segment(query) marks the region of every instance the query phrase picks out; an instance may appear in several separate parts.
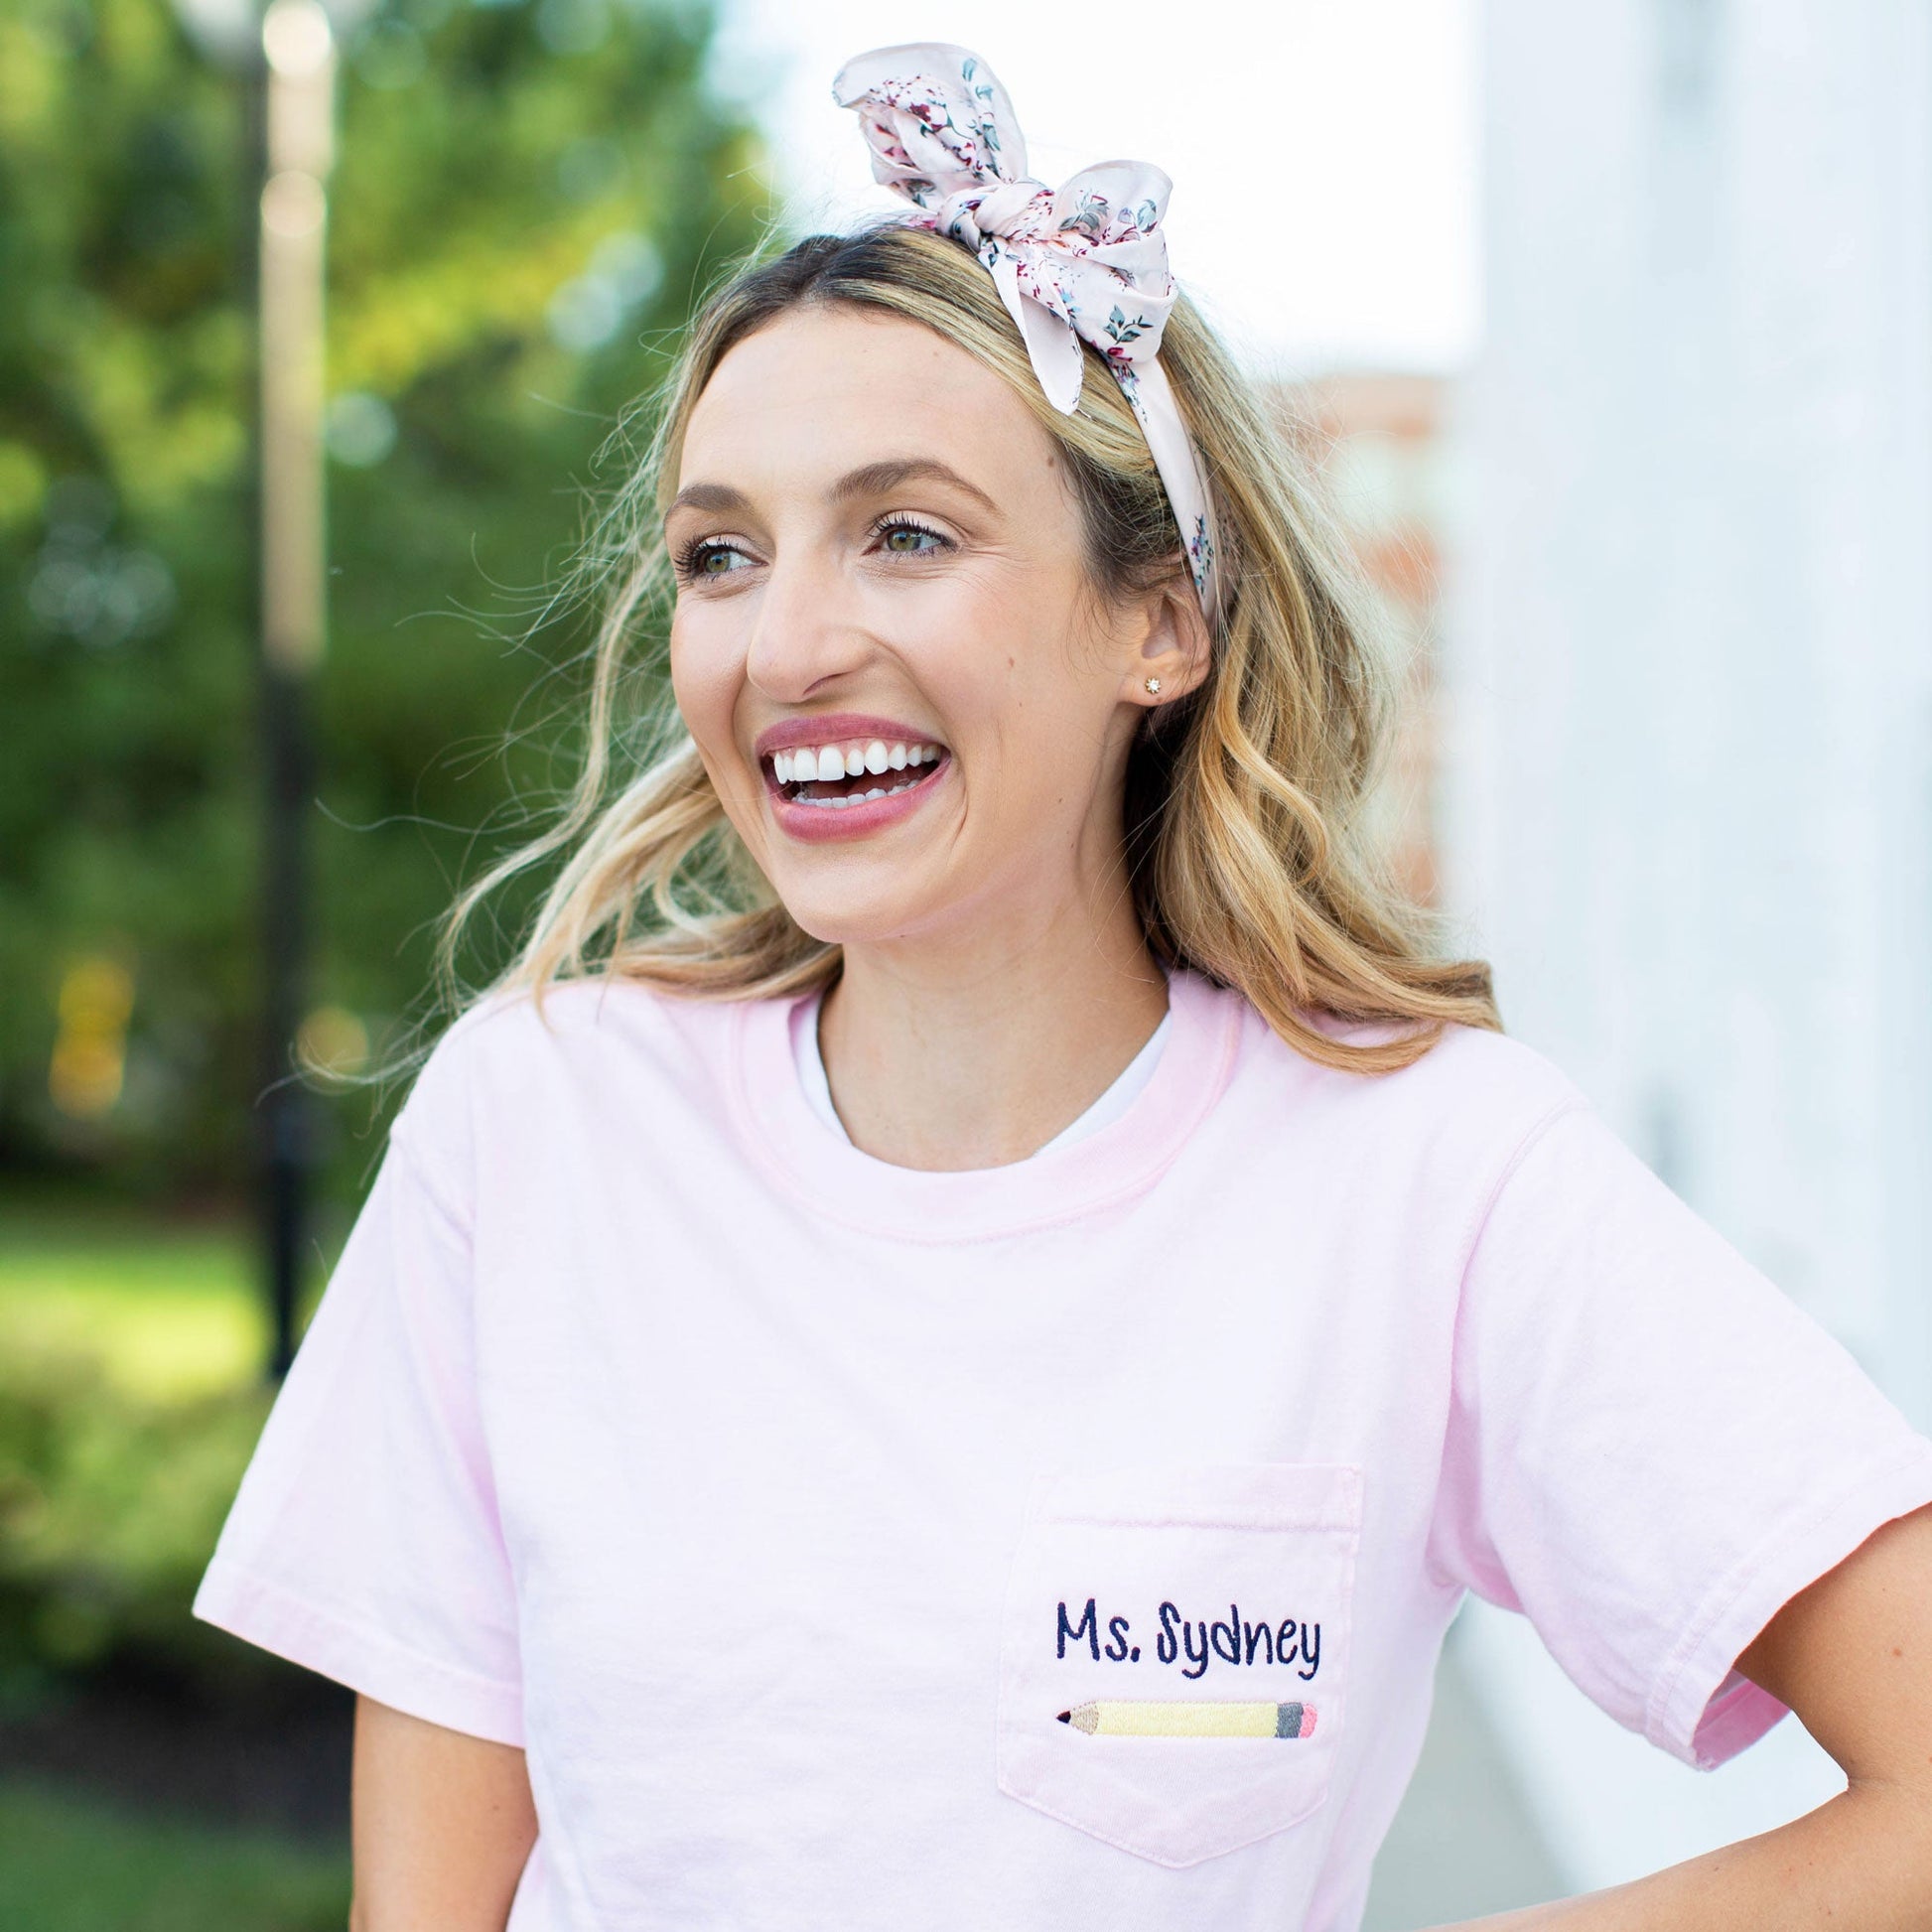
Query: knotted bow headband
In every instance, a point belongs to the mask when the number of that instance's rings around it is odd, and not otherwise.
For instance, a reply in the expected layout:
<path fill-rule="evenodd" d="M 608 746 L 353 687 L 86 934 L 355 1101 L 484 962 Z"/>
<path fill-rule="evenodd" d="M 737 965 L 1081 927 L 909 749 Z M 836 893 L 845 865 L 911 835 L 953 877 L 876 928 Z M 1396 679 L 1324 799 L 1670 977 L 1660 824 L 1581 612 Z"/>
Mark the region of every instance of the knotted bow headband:
<path fill-rule="evenodd" d="M 958 46 L 923 43 L 874 50 L 847 63 L 833 82 L 834 100 L 858 112 L 878 180 L 912 202 L 921 212 L 906 219 L 971 245 L 991 274 L 1018 328 L 1047 399 L 1064 414 L 1077 409 L 1082 378 L 1081 341 L 1100 350 L 1140 423 L 1173 508 L 1198 596 L 1211 621 L 1217 605 L 1215 538 L 1208 485 L 1157 352 L 1176 295 L 1160 224 L 1173 184 L 1164 172 L 1143 162 L 1111 161 L 1081 170 L 1056 191 L 1027 175 L 1027 149 L 1007 93 L 982 60 Z"/>

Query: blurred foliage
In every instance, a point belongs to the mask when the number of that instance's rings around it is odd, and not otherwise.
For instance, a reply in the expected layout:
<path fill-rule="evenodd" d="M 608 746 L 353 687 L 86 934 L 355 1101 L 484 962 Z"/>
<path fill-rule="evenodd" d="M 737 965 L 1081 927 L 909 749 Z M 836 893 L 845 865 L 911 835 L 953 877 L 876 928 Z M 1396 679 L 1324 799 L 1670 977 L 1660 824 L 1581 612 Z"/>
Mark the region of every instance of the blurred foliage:
<path fill-rule="evenodd" d="M 292 1845 L 270 1834 L 214 1828 L 183 1821 L 133 1818 L 76 1800 L 0 1781 L 0 1924 L 32 1932 L 342 1932 L 351 1892 L 348 1858 L 343 1853 Z"/>
<path fill-rule="evenodd" d="M 255 905 L 259 809 L 250 530 L 251 329 L 244 247 L 254 217 L 241 79 L 197 52 L 166 0 L 10 0 L 0 15 L 0 1165 L 100 1173 L 131 1189 L 231 1191 L 248 1161 L 249 1105 L 257 1089 Z M 345 1056 L 384 1040 L 425 990 L 434 923 L 458 876 L 503 848 L 565 777 L 539 720 L 566 704 L 584 639 L 567 621 L 522 637 L 582 527 L 582 489 L 613 421 L 660 372 L 658 348 L 720 266 L 755 243 L 765 208 L 751 132 L 706 81 L 712 13 L 682 0 L 393 0 L 346 38 L 330 234 L 331 644 L 318 692 L 314 1000 Z M 338 1127 L 338 1180 L 361 1179 L 368 1153 Z M 340 1125 L 367 1128 L 369 1099 L 336 1102 Z"/>
<path fill-rule="evenodd" d="M 305 1673 L 191 1616 L 190 1606 L 268 1412 L 274 1389 L 262 1380 L 267 1321 L 242 1225 L 158 1226 L 138 1211 L 97 1211 L 84 1219 L 0 1194 L 0 1715 L 33 1708 L 62 1691 L 112 1678 L 147 1684 L 201 1710 L 279 1705 L 306 1690 Z M 339 1210 L 298 1305 L 298 1332 L 312 1313 L 350 1216 Z"/>
<path fill-rule="evenodd" d="M 9 1346 L 0 1356 L 0 1696 L 19 1701 L 51 1681 L 80 1678 L 113 1667 L 133 1669 L 213 1700 L 271 1683 L 281 1667 L 189 1615 L 188 1608 L 267 1414 L 271 1390 L 253 1380 L 229 1391 L 170 1402 L 133 1393 L 110 1379 L 98 1357 L 84 1351 Z"/>
<path fill-rule="evenodd" d="M 142 1280 L 138 1266 L 117 1284 L 108 1279 L 130 1255 L 102 1255 L 98 1282 L 73 1289 L 92 1316 L 85 1337 L 53 1321 L 33 1267 L 10 1255 L 0 1273 L 0 1707 L 31 1701 L 50 1686 L 123 1669 L 205 1702 L 274 1693 L 287 1667 L 192 1618 L 188 1609 L 266 1417 L 273 1390 L 258 1377 L 259 1347 L 233 1351 L 225 1379 L 207 1370 L 168 1379 L 141 1352 L 159 1317 L 172 1316 L 190 1334 L 260 1321 L 230 1243 L 229 1277 L 168 1292 Z M 207 1244 L 190 1242 L 181 1258 L 192 1263 Z"/>

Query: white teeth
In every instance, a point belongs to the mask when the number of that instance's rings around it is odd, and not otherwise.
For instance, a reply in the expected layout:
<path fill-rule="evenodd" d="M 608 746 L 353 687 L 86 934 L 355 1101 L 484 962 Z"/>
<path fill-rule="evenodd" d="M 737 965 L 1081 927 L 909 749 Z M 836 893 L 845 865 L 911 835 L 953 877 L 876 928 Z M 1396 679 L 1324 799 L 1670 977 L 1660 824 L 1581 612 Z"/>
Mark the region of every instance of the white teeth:
<path fill-rule="evenodd" d="M 841 794 L 818 797 L 800 797 L 792 802 L 811 808 L 838 810 L 857 804 L 895 795 L 911 788 L 917 780 L 906 780 L 890 787 L 875 787 L 863 793 Z"/>
<path fill-rule="evenodd" d="M 902 742 L 890 744 L 876 739 L 867 744 L 829 745 L 817 748 L 802 746 L 773 754 L 773 776 L 780 785 L 801 784 L 917 768 L 937 762 L 944 749 L 932 743 Z M 902 783 L 888 790 L 876 788 L 837 799 L 801 799 L 794 802 L 832 806 L 886 795 L 906 788 Z"/>

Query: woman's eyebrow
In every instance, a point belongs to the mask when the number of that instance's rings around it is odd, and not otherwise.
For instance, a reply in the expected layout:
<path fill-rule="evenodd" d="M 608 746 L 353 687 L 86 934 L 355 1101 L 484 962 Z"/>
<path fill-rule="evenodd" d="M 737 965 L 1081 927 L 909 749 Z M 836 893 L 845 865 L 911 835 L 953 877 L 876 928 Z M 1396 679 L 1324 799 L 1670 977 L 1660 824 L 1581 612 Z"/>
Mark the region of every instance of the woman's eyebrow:
<path fill-rule="evenodd" d="M 677 494 L 665 514 L 680 508 L 694 508 L 715 513 L 748 508 L 748 500 L 742 492 L 726 484 L 699 483 L 687 486 Z"/>
<path fill-rule="evenodd" d="M 835 504 L 889 493 L 908 483 L 924 481 L 944 483 L 975 499 L 991 512 L 999 507 L 986 492 L 946 465 L 932 458 L 887 459 L 855 469 L 835 481 L 828 495 Z M 666 513 L 686 507 L 712 513 L 743 511 L 749 507 L 749 499 L 735 487 L 724 483 L 694 483 L 678 492 Z"/>
<path fill-rule="evenodd" d="M 989 512 L 999 509 L 992 497 L 948 466 L 933 459 L 911 458 L 886 460 L 855 469 L 837 481 L 830 493 L 834 503 L 889 493 L 910 482 L 935 482 L 944 483 L 978 500 Z"/>

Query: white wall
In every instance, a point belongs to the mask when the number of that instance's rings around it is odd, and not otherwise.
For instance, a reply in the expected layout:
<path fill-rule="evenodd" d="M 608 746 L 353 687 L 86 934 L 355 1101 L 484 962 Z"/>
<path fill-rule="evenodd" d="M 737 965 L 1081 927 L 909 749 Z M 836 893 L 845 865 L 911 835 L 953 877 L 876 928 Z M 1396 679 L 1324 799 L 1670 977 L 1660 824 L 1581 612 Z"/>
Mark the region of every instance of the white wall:
<path fill-rule="evenodd" d="M 1920 1427 L 1932 1427 L 1932 7 L 1914 0 L 1490 0 L 1483 28 L 1486 347 L 1464 402 L 1475 498 L 1450 607 L 1446 859 L 1450 899 L 1496 967 L 1506 1021 L 1576 1076 L 1670 1182 L 1839 1336 Z M 1526 1626 L 1474 1604 L 1471 1653 L 1578 1887 L 1597 1885 L 1793 1816 L 1841 1781 L 1793 1722 L 1716 1777 L 1690 1773 L 1618 1731 L 1547 1665 Z"/>

